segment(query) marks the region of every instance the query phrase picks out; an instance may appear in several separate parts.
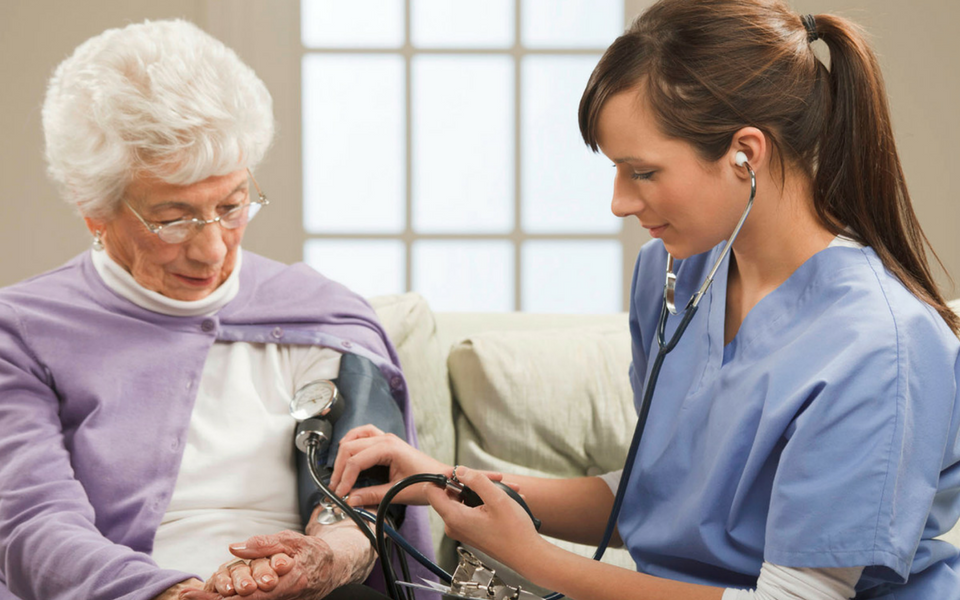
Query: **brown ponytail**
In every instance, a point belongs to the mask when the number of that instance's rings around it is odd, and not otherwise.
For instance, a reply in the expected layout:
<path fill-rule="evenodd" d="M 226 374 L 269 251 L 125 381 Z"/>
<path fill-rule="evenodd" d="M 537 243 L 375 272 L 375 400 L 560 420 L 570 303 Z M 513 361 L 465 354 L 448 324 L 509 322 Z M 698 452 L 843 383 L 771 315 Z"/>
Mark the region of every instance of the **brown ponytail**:
<path fill-rule="evenodd" d="M 617 93 L 643 83 L 649 103 L 665 135 L 688 141 L 706 161 L 717 161 L 728 149 L 734 134 L 746 125 L 762 129 L 775 149 L 784 174 L 786 162 L 812 179 L 816 212 L 825 226 L 836 234 L 850 226 L 863 243 L 873 248 L 883 263 L 914 295 L 934 308 L 959 337 L 960 319 L 946 304 L 935 283 L 926 256 L 927 241 L 915 216 L 894 142 L 885 88 L 875 55 L 857 26 L 843 18 L 822 14 L 806 21 L 778 0 L 661 0 L 649 8 L 610 46 L 594 70 L 581 99 L 579 115 L 581 133 L 586 143 L 596 152 L 598 115 L 606 101 Z M 810 40 L 821 38 L 830 50 L 830 70 L 816 58 Z"/>
<path fill-rule="evenodd" d="M 938 290 L 928 264 L 925 248 L 930 245 L 915 216 L 894 140 L 885 87 L 876 57 L 864 40 L 864 36 L 857 26 L 849 21 L 832 15 L 817 15 L 817 31 L 830 50 L 830 81 L 833 109 L 820 140 L 819 162 L 814 183 L 815 208 L 824 223 L 848 225 L 859 234 L 861 241 L 875 250 L 886 267 L 915 295 L 935 308 L 956 334 L 960 334 L 960 319 L 948 306 Z M 931 251 L 942 268 L 942 263 L 931 247 Z"/>

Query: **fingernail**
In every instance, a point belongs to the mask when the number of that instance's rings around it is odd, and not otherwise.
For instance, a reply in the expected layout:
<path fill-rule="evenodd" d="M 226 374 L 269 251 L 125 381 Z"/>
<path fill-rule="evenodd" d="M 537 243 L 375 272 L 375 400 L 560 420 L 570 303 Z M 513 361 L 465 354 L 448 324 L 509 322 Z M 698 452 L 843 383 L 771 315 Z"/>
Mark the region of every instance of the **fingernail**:
<path fill-rule="evenodd" d="M 233 585 L 230 583 L 226 583 L 225 586 L 224 586 L 227 592 L 231 592 L 234 591 Z"/>
<path fill-rule="evenodd" d="M 243 580 L 240 585 L 244 590 L 248 590 L 256 586 L 257 585 L 253 582 L 248 580 Z"/>
<path fill-rule="evenodd" d="M 288 565 L 287 561 L 281 560 L 277 560 L 276 564 L 277 568 L 282 568 L 280 569 L 287 567 Z"/>
<path fill-rule="evenodd" d="M 246 548 L 245 544 L 241 543 L 237 544 L 231 544 L 230 547 L 233 550 L 246 550 Z"/>
<path fill-rule="evenodd" d="M 268 575 L 263 575 L 261 578 L 261 582 L 265 584 L 270 584 L 274 581 L 273 577 L 272 577 Z"/>

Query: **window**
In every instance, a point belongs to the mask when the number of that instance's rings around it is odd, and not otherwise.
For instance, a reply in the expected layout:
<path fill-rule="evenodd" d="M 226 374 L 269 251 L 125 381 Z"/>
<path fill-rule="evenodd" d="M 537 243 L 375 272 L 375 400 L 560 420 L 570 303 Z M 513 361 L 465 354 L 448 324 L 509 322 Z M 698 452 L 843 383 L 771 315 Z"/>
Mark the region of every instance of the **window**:
<path fill-rule="evenodd" d="M 601 53 L 624 28 L 624 0 L 489 0 L 471 2 L 448 0 L 301 0 L 303 143 L 305 261 L 366 296 L 415 290 L 423 294 L 435 310 L 567 312 L 616 312 L 624 309 L 624 233 L 622 223 L 608 211 L 613 175 L 606 158 L 592 154 L 579 137 L 576 114 L 581 92 Z"/>

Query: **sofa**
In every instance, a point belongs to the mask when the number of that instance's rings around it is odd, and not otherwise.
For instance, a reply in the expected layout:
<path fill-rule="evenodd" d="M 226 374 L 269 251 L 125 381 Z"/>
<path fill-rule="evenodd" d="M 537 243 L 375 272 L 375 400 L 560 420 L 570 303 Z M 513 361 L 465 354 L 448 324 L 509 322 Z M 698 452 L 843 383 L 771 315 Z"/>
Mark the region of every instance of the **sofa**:
<path fill-rule="evenodd" d="M 553 315 L 522 313 L 433 313 L 424 298 L 413 292 L 369 299 L 396 347 L 408 382 L 421 449 L 443 462 L 510 473 L 554 477 L 595 475 L 621 468 L 637 421 L 627 371 L 631 357 L 627 313 L 600 315 Z M 442 521 L 431 512 L 431 524 L 438 560 L 448 570 L 456 565 L 455 544 L 444 536 Z M 625 549 L 608 549 L 603 561 L 633 569 L 635 565 Z M 591 557 L 595 548 L 560 542 L 561 546 Z M 943 538 L 960 546 L 960 527 L 956 527 Z M 951 306 L 960 313 L 960 299 Z"/>

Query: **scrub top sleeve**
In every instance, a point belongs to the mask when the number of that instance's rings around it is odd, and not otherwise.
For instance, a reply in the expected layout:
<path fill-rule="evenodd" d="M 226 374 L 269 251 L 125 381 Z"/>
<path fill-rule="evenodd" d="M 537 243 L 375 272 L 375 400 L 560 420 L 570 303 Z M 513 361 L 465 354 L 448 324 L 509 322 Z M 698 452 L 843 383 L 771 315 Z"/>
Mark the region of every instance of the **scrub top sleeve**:
<path fill-rule="evenodd" d="M 954 377 L 955 352 L 950 352 L 930 320 L 914 319 L 910 323 L 880 324 L 852 331 L 846 344 L 829 345 L 810 342 L 806 352 L 832 352 L 828 361 L 810 359 L 819 367 L 806 370 L 802 364 L 793 365 L 792 376 L 806 380 L 794 382 L 794 397 L 783 398 L 769 412 L 774 413 L 778 407 L 801 407 L 787 427 L 772 489 L 765 538 L 765 561 L 791 567 L 850 567 L 866 565 L 864 578 L 901 583 L 907 579 L 937 492 L 948 439 L 957 434 L 953 419 L 956 385 Z M 831 335 L 821 330 L 819 340 Z"/>

